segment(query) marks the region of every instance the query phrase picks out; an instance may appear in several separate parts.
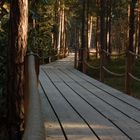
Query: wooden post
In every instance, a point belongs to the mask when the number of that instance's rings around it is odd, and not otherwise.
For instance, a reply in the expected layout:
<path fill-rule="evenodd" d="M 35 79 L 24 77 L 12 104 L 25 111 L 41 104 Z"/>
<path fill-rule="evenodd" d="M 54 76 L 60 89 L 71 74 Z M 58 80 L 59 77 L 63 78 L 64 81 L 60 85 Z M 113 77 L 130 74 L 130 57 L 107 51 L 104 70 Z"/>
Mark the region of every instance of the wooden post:
<path fill-rule="evenodd" d="M 78 69 L 77 68 L 77 47 L 75 47 L 75 55 L 74 68 Z"/>
<path fill-rule="evenodd" d="M 39 69 L 38 64 L 39 64 L 36 57 L 33 53 L 31 53 L 27 55 L 26 62 L 25 61 L 26 69 L 25 74 L 26 80 L 25 85 L 26 83 L 25 90 L 24 98 L 25 104 L 24 103 L 25 111 L 25 116 L 26 114 L 25 123 L 25 128 L 24 133 L 22 139 L 23 140 L 45 140 L 45 136 L 44 125 L 42 117 L 41 108 L 40 99 L 38 91 L 38 78 L 37 78 L 39 73 Z"/>
<path fill-rule="evenodd" d="M 82 53 L 82 49 L 80 47 L 78 50 L 78 70 L 82 71 L 82 57 L 83 57 Z"/>
<path fill-rule="evenodd" d="M 102 49 L 100 51 L 100 81 L 103 82 L 104 82 L 104 68 L 103 70 L 104 62 L 104 53 Z"/>
<path fill-rule="evenodd" d="M 130 73 L 132 72 L 132 57 L 130 53 L 128 52 L 130 51 L 127 51 L 126 64 L 126 71 L 125 84 L 126 93 L 129 95 L 131 95 L 131 78 L 129 74 Z"/>
<path fill-rule="evenodd" d="M 35 69 L 35 73 L 37 78 L 37 85 L 39 81 L 38 77 L 39 79 L 39 60 L 37 56 L 33 54 L 33 52 L 30 53 L 25 56 L 25 64 L 24 62 L 25 68 L 25 72 L 24 70 L 25 74 L 25 78 L 24 93 L 24 109 L 25 117 L 24 115 L 25 122 L 25 126 L 27 121 L 27 116 L 28 114 L 27 115 L 29 103 L 29 80 L 30 82 L 29 77 L 29 70 L 32 71 L 29 69 Z M 35 65 L 31 66 L 29 66 L 29 61 L 34 61 Z M 30 60 L 33 59 L 35 60 Z M 35 58 L 32 58 L 33 57 Z"/>
<path fill-rule="evenodd" d="M 82 64 L 83 62 L 82 67 L 82 72 L 85 73 L 87 72 L 87 68 L 85 63 L 87 60 L 87 48 L 84 48 L 83 51 L 83 60 Z"/>

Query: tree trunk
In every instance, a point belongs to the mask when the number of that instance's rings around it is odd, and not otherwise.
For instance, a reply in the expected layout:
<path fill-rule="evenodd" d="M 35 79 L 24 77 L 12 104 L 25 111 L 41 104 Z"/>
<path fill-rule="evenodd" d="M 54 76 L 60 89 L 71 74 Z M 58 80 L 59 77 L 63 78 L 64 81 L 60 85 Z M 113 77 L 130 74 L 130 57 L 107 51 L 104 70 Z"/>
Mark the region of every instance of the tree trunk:
<path fill-rule="evenodd" d="M 96 54 L 96 58 L 98 58 L 99 50 L 99 18 L 97 14 L 96 23 L 96 33 L 95 40 Z"/>
<path fill-rule="evenodd" d="M 88 36 L 89 36 L 88 39 L 88 48 L 93 48 L 93 16 L 90 16 L 89 21 L 89 29 L 88 33 L 89 31 Z"/>
<path fill-rule="evenodd" d="M 59 18 L 58 22 L 59 22 L 58 37 L 57 47 L 58 53 L 59 55 L 60 52 L 61 40 L 61 36 L 62 30 L 61 32 L 62 26 L 61 28 L 62 24 L 62 16 L 61 7 L 60 9 L 61 4 L 59 0 L 58 2 L 58 8 Z"/>
<path fill-rule="evenodd" d="M 106 47 L 106 32 L 105 17 L 105 5 L 106 1 L 104 0 L 100 0 L 100 11 L 101 9 L 100 14 L 100 39 L 101 49 L 100 60 L 101 58 L 100 67 L 100 79 L 103 83 L 104 79 L 104 72 L 103 67 L 105 63 L 105 60 L 103 59 L 107 58 L 104 56 L 106 56 L 103 51 Z"/>
<path fill-rule="evenodd" d="M 28 0 L 12 0 L 10 4 L 10 32 L 9 36 L 10 44 L 8 50 L 8 65 L 7 76 L 8 74 L 7 81 L 7 97 L 8 95 L 7 101 L 8 105 L 8 109 L 7 116 L 8 114 L 7 123 L 7 127 L 9 138 L 10 140 L 14 140 L 17 139 L 18 136 L 17 135 L 20 130 L 21 120 L 21 111 L 22 113 L 21 107 L 23 95 L 24 85 L 24 58 L 26 54 L 27 46 L 27 38 L 28 18 Z"/>
<path fill-rule="evenodd" d="M 58 0 L 56 0 L 55 2 L 54 11 L 55 17 L 54 21 L 55 19 L 55 24 L 53 26 L 53 32 L 54 40 L 54 44 L 53 48 L 56 50 L 57 50 L 58 44 L 58 27 L 56 23 L 59 23 L 59 7 Z"/>
<path fill-rule="evenodd" d="M 109 53 L 111 53 L 112 49 L 111 51 L 111 18 L 112 4 L 112 0 L 108 0 L 108 14 L 107 18 L 108 22 L 107 20 L 108 24 L 108 28 L 107 35 L 107 48 Z M 110 55 L 108 55 L 108 60 L 110 60 Z"/>
<path fill-rule="evenodd" d="M 65 59 L 66 55 L 68 49 L 68 38 L 67 27 L 66 18 L 66 14 L 64 17 L 64 57 Z"/>
<path fill-rule="evenodd" d="M 137 0 L 132 0 L 130 4 L 130 8 L 129 21 L 129 45 L 127 51 L 128 51 L 127 55 L 128 53 L 127 60 L 127 68 L 126 72 L 127 70 L 126 75 L 126 90 L 127 94 L 131 94 L 131 89 L 130 91 L 131 87 L 131 79 L 129 75 L 129 73 L 133 72 L 132 71 L 132 67 L 134 59 L 134 55 L 133 57 L 129 52 L 129 51 L 133 52 L 134 50 L 134 39 L 135 27 L 134 23 L 135 19 L 135 8 Z"/>
<path fill-rule="evenodd" d="M 61 38 L 60 45 L 61 43 L 60 48 L 60 49 L 62 53 L 62 57 L 64 57 L 65 53 L 64 50 L 65 52 L 65 14 L 64 3 L 62 9 L 61 13 L 62 11 L 62 16 L 61 21 L 62 19 L 61 24 Z"/>
<path fill-rule="evenodd" d="M 140 0 L 138 0 L 138 54 L 140 54 Z"/>
<path fill-rule="evenodd" d="M 137 0 L 132 0 L 130 7 L 130 11 L 129 24 L 129 45 L 128 49 L 133 52 L 134 48 L 134 40 L 135 26 L 134 22 L 135 20 L 135 8 Z"/>
<path fill-rule="evenodd" d="M 82 27 L 81 42 L 81 49 L 79 54 L 80 64 L 78 65 L 79 71 L 80 69 L 83 73 L 85 70 L 84 65 L 84 61 L 87 57 L 87 53 L 85 52 L 88 48 L 88 0 L 83 0 L 83 8 L 82 23 Z"/>

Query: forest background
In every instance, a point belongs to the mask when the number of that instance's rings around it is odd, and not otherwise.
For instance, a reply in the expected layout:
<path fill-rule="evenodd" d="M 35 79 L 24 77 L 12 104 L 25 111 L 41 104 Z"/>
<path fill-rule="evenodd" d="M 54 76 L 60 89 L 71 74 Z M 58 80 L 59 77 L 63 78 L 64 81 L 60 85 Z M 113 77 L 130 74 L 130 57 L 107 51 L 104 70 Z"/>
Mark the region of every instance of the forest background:
<path fill-rule="evenodd" d="M 91 76 L 124 92 L 127 92 L 125 87 L 132 87 L 131 91 L 131 95 L 135 97 L 140 98 L 140 85 L 139 81 L 140 73 L 140 26 L 140 0 L 71 0 L 29 0 L 28 24 L 28 42 L 27 47 L 29 52 L 31 50 L 36 53 L 42 58 L 40 63 L 47 63 L 56 59 L 54 56 L 59 52 L 59 58 L 65 57 L 65 53 L 68 49 L 71 50 L 82 48 L 91 50 L 94 52 L 93 55 L 89 55 L 89 52 L 85 57 L 83 50 L 79 55 L 80 62 L 86 57 L 87 62 L 93 67 L 87 67 L 86 72 Z M 8 0 L 1 0 L 0 3 L 0 80 L 0 128 L 0 139 L 6 140 L 10 139 L 7 133 L 7 113 L 9 109 L 8 105 L 7 100 L 11 95 L 7 92 L 8 72 L 8 66 L 9 61 L 8 56 L 11 52 L 9 48 L 9 45 L 12 40 L 11 35 L 15 35 L 10 29 L 13 21 L 10 20 L 11 2 Z M 99 66 L 102 62 L 107 69 L 102 75 L 100 72 L 102 69 L 97 70 L 92 68 Z M 126 73 L 126 69 L 134 75 L 132 75 L 135 80 L 130 80 L 125 74 L 122 79 L 121 73 Z M 118 73 L 119 77 L 112 75 L 111 77 L 107 70 L 114 71 L 113 72 L 114 74 Z M 81 63 L 77 66 L 79 70 L 83 71 L 83 67 Z M 126 79 L 132 82 L 126 85 Z M 132 56 L 127 52 L 131 51 Z M 21 7 L 13 7 L 17 9 Z M 13 125 L 17 125 L 15 121 Z M 103 50 L 105 54 L 102 52 Z M 14 94 L 16 97 L 18 96 Z"/>

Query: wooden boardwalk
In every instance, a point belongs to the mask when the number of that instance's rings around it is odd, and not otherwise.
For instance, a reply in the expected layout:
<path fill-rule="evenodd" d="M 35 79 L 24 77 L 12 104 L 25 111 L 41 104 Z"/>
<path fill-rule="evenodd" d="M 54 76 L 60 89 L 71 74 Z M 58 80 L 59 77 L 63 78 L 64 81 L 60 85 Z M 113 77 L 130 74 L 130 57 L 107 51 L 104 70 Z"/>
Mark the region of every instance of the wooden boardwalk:
<path fill-rule="evenodd" d="M 43 115 L 44 122 L 46 134 L 46 140 L 140 140 L 140 101 L 124 94 L 84 74 L 74 69 L 72 63 L 73 57 L 72 55 L 67 58 L 45 65 L 40 66 L 40 73 L 39 77 L 40 81 L 39 91 L 41 98 L 42 111 Z"/>

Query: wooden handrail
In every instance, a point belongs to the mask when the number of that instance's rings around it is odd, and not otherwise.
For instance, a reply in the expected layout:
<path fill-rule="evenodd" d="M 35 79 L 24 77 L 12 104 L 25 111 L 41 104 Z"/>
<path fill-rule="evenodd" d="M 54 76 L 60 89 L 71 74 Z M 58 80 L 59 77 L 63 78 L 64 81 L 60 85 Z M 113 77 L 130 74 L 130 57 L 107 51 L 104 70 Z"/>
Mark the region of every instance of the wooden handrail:
<path fill-rule="evenodd" d="M 25 115 L 25 129 L 22 140 L 45 140 L 45 131 L 41 114 L 41 110 L 40 99 L 38 91 L 38 80 L 39 68 L 39 64 L 37 60 L 38 60 L 36 56 L 32 53 L 31 53 L 27 55 L 25 59 L 25 86 L 24 101 Z"/>

